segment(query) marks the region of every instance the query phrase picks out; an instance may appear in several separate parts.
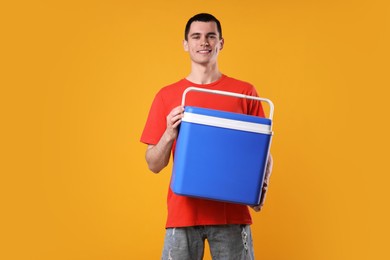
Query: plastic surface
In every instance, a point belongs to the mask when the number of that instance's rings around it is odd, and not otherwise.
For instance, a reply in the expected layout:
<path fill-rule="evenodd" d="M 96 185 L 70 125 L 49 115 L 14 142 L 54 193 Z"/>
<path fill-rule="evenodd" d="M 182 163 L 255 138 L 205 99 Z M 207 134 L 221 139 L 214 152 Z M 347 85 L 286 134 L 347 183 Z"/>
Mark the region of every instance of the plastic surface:
<path fill-rule="evenodd" d="M 249 205 L 258 205 L 260 200 L 262 184 L 272 136 L 272 131 L 267 134 L 249 132 L 182 121 L 176 147 L 171 185 L 173 192 L 179 195 L 183 195 Z M 268 125 L 272 124 L 271 119 L 214 110 L 192 107 L 185 107 L 185 113 L 199 114 L 231 119 L 244 122 L 250 122 Z"/>
<path fill-rule="evenodd" d="M 255 96 L 251 96 L 243 94 L 225 91 L 209 89 L 207 89 L 196 87 L 189 87 L 187 88 L 186 88 L 182 95 L 182 105 L 185 106 L 185 102 L 186 96 L 188 93 L 192 91 L 203 92 L 211 94 L 215 94 L 219 95 L 236 97 L 245 99 L 258 100 L 256 101 L 266 102 L 269 106 L 270 108 L 269 119 L 273 120 L 274 106 L 274 105 L 272 101 L 268 99 Z"/>

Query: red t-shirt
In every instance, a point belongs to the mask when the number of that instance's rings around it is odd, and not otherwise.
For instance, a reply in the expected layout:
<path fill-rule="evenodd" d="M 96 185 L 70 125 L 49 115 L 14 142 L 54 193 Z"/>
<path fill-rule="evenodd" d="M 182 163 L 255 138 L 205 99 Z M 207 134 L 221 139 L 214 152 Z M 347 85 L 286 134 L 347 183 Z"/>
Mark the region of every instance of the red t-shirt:
<path fill-rule="evenodd" d="M 169 188 L 167 201 L 168 207 L 168 215 L 166 227 L 179 227 L 203 225 L 244 224 L 251 224 L 252 220 L 247 206 L 243 205 L 222 202 L 189 197 L 177 195 Z M 183 93 L 186 88 L 192 86 L 209 89 L 228 91 L 248 95 L 257 96 L 257 92 L 251 84 L 222 75 L 221 79 L 209 84 L 196 84 L 184 79 L 163 88 L 158 92 L 152 104 L 144 130 L 141 137 L 141 142 L 148 144 L 155 145 L 158 143 L 166 128 L 166 117 L 172 109 L 180 105 Z M 264 117 L 264 113 L 260 102 L 251 100 L 199 92 L 189 92 L 186 97 L 186 105 L 239 113 L 254 115 Z M 171 149 L 174 156 L 175 143 Z"/>

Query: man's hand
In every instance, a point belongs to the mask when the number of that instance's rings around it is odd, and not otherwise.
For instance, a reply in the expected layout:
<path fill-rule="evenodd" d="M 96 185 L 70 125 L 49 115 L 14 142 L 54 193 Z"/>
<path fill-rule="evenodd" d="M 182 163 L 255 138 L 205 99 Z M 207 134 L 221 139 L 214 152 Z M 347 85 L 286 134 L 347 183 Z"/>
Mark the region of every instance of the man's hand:
<path fill-rule="evenodd" d="M 167 123 L 167 127 L 165 133 L 166 137 L 170 139 L 168 140 L 174 140 L 177 138 L 178 132 L 178 127 L 181 122 L 181 120 L 183 116 L 184 111 L 184 107 L 182 106 L 178 106 L 171 110 L 171 111 L 166 118 Z"/>
<path fill-rule="evenodd" d="M 273 159 L 271 154 L 270 154 L 267 162 L 264 180 L 263 184 L 261 197 L 260 200 L 260 204 L 257 206 L 253 206 L 252 208 L 257 212 L 259 212 L 262 208 L 265 202 L 266 194 L 268 190 L 268 187 L 273 166 Z"/>
<path fill-rule="evenodd" d="M 149 145 L 147 149 L 145 157 L 149 168 L 152 172 L 157 173 L 159 172 L 168 165 L 170 158 L 172 146 L 174 141 L 177 137 L 178 133 L 178 127 L 181 122 L 183 115 L 184 110 L 183 106 L 178 106 L 171 110 L 171 111 L 166 118 L 167 126 L 165 132 L 156 145 Z"/>

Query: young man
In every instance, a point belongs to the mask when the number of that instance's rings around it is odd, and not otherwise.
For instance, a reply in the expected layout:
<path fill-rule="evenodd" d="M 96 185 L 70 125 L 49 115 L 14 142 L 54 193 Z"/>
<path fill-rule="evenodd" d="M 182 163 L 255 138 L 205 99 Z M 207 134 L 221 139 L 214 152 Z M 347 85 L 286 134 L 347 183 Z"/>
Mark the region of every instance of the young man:
<path fill-rule="evenodd" d="M 178 133 L 178 127 L 183 116 L 184 108 L 180 105 L 183 91 L 190 86 L 227 91 L 257 96 L 256 90 L 251 84 L 231 78 L 221 73 L 218 68 L 217 58 L 224 45 L 220 23 L 213 15 L 202 13 L 194 16 L 187 23 L 185 30 L 184 50 L 189 53 L 191 61 L 191 72 L 186 78 L 163 88 L 156 95 L 151 107 L 141 140 L 148 145 L 146 153 L 146 160 L 150 170 L 155 173 L 160 172 L 169 162 L 171 154 L 175 152 L 175 143 Z M 207 238 L 213 259 L 254 259 L 250 226 L 252 222 L 248 206 L 214 201 L 175 195 L 169 187 L 167 200 L 168 208 L 168 216 L 166 224 L 166 233 L 162 259 L 176 259 L 180 260 L 193 259 L 202 259 L 204 252 L 204 243 Z M 195 92 L 186 97 L 186 105 L 193 105 L 220 110 L 260 116 L 265 116 L 260 102 L 242 99 Z M 267 188 L 273 160 L 269 160 L 267 168 L 264 189 Z M 263 197 L 260 206 L 253 209 L 259 211 L 264 201 Z"/>

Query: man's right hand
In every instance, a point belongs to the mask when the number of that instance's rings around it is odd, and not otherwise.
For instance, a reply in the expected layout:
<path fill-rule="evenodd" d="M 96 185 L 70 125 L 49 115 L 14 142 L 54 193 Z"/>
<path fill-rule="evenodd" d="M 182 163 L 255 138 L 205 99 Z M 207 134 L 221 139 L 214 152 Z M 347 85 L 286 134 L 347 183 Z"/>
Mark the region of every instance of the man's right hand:
<path fill-rule="evenodd" d="M 167 137 L 169 137 L 171 141 L 172 140 L 176 139 L 178 134 L 178 127 L 181 122 L 182 119 L 184 114 L 184 107 L 182 106 L 178 106 L 171 110 L 171 111 L 166 118 L 167 122 L 167 126 L 166 131 Z"/>
<path fill-rule="evenodd" d="M 166 118 L 167 123 L 167 127 L 163 135 L 159 141 L 156 145 L 148 145 L 146 153 L 146 159 L 149 168 L 152 172 L 157 173 L 159 172 L 168 165 L 171 153 L 172 146 L 174 142 L 178 135 L 178 127 L 181 122 L 182 118 L 184 114 L 184 106 L 178 106 L 171 110 L 171 111 Z"/>

